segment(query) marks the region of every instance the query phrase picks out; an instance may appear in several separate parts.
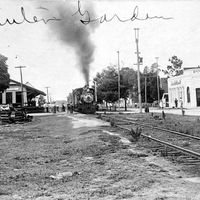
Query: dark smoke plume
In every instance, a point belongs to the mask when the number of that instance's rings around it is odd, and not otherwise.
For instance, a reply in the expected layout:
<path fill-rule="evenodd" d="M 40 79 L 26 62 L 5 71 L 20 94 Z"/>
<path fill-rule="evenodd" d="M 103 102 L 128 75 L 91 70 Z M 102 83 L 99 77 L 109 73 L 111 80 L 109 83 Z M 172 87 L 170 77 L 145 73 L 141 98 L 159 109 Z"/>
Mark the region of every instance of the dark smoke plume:
<path fill-rule="evenodd" d="M 78 8 L 78 3 L 72 3 L 72 1 L 67 0 L 69 1 L 57 2 L 53 2 L 53 7 L 50 8 L 52 14 L 58 18 L 62 20 L 48 23 L 49 27 L 50 25 L 51 30 L 57 37 L 61 42 L 74 48 L 76 54 L 79 62 L 77 65 L 80 66 L 81 72 L 83 73 L 86 83 L 89 84 L 89 79 L 90 65 L 93 61 L 94 59 L 93 57 L 95 49 L 95 46 L 92 42 L 90 37 L 91 33 L 98 26 L 93 23 L 91 23 L 87 25 L 82 24 L 80 21 L 81 17 L 79 14 L 74 14 L 77 12 Z M 90 12 L 91 16 L 95 16 L 91 3 L 87 5 L 87 10 Z M 86 8 L 82 8 L 84 4 L 84 7 L 86 2 L 81 4 L 81 8 L 84 14 L 84 12 Z"/>

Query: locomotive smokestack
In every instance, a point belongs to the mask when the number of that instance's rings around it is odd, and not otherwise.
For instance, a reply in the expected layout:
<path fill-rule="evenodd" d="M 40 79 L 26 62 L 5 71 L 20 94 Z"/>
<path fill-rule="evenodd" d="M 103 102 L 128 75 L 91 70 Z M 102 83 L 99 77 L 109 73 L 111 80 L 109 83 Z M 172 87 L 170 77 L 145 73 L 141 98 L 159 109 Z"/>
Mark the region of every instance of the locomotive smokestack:
<path fill-rule="evenodd" d="M 90 23 L 87 25 L 82 24 L 80 20 L 81 20 L 81 15 L 77 12 L 78 8 L 78 5 L 81 6 L 81 10 L 83 13 L 87 10 L 92 18 L 95 17 L 94 11 L 92 5 L 91 7 L 91 2 L 87 4 L 87 1 L 80 5 L 80 2 L 74 4 L 74 1 L 56 1 L 52 3 L 52 8 L 49 9 L 49 13 L 51 11 L 53 16 L 55 16 L 60 19 L 59 21 L 48 23 L 49 26 L 54 35 L 62 42 L 62 44 L 71 46 L 74 49 L 78 59 L 77 65 L 81 71 L 87 84 L 89 85 L 89 81 L 90 65 L 94 60 L 93 55 L 94 55 L 95 47 L 90 37 L 91 33 L 96 29 L 97 25 L 96 23 Z M 82 19 L 89 17 L 87 16 L 83 16 Z M 87 8 L 83 8 L 84 5 Z"/>
<path fill-rule="evenodd" d="M 86 89 L 90 88 L 89 87 L 89 84 L 87 82 L 84 87 Z"/>

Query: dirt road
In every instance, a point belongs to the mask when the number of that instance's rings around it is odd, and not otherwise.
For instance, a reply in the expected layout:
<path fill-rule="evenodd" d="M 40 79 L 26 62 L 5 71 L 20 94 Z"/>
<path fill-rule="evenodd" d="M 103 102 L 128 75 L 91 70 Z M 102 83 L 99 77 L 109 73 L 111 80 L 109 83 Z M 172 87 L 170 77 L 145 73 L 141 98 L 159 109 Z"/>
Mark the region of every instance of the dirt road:
<path fill-rule="evenodd" d="M 144 149 L 139 148 L 136 143 L 132 143 L 124 137 L 123 132 L 119 132 L 108 123 L 85 115 L 76 114 L 58 113 L 60 114 L 43 117 L 34 117 L 33 122 L 24 124 L 0 125 L 0 200 L 76 200 L 74 199 L 93 200 L 102 199 L 107 200 L 121 199 L 144 200 L 160 200 L 165 199 L 196 200 L 200 200 L 200 178 L 184 173 L 178 165 L 173 164 L 161 157 L 153 156 Z"/>

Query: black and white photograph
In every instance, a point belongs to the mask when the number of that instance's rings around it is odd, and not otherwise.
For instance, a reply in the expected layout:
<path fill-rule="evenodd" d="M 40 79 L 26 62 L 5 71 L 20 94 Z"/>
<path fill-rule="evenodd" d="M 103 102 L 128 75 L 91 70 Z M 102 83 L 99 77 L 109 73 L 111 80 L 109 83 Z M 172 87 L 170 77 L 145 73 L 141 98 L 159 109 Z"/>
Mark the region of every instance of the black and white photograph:
<path fill-rule="evenodd" d="M 48 0 L 0 0 L 0 189 L 0 200 L 189 200 L 200 200 L 200 195 L 200 33 L 200 0 L 194 0 Z"/>

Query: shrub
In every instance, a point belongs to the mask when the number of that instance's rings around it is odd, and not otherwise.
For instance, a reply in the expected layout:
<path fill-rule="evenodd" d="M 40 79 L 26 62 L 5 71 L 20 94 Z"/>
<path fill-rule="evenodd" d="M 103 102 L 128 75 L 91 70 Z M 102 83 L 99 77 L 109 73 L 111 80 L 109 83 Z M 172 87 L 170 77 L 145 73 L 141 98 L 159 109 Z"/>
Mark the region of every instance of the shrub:
<path fill-rule="evenodd" d="M 130 131 L 130 135 L 131 135 L 133 140 L 131 141 L 138 141 L 141 135 L 142 129 L 138 127 L 137 126 L 136 130 L 132 130 L 134 129 L 132 127 Z"/>
<path fill-rule="evenodd" d="M 116 124 L 112 121 L 111 120 L 110 124 L 113 128 L 115 125 Z"/>

